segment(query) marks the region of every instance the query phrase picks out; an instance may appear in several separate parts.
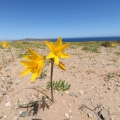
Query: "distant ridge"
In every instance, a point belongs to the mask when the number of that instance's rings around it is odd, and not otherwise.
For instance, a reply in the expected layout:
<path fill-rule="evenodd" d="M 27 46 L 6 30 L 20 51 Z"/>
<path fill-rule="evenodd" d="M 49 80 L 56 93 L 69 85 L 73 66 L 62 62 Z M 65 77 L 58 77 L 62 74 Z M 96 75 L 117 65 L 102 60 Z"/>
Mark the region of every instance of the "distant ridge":
<path fill-rule="evenodd" d="M 28 38 L 20 40 L 21 41 L 44 41 L 46 39 L 37 39 L 31 38 Z"/>

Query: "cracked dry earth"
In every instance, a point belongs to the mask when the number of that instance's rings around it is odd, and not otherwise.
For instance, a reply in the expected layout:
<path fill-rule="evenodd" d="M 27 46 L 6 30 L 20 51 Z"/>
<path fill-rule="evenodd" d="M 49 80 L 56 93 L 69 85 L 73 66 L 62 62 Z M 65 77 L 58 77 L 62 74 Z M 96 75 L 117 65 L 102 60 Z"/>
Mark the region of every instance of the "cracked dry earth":
<path fill-rule="evenodd" d="M 60 79 L 67 81 L 71 84 L 71 88 L 67 91 L 63 92 L 54 91 L 54 104 L 51 104 L 50 100 L 44 95 L 48 95 L 50 98 L 50 90 L 46 90 L 46 85 L 50 78 L 50 65 L 45 67 L 46 73 L 45 78 L 41 79 L 40 78 L 36 79 L 34 83 L 30 83 L 30 79 L 31 75 L 26 75 L 25 77 L 21 77 L 20 74 L 24 69 L 20 63 L 20 59 L 16 57 L 14 61 L 10 61 L 11 56 L 9 52 L 5 52 L 5 48 L 0 50 L 2 56 L 4 53 L 4 58 L 6 58 L 6 64 L 0 71 L 0 119 L 3 120 L 100 120 L 105 119 L 98 116 L 98 112 L 104 110 L 108 110 L 107 120 L 120 120 L 120 56 L 116 56 L 114 52 L 120 52 L 119 45 L 115 48 L 108 48 L 102 47 L 99 49 L 100 53 L 96 53 L 86 52 L 82 50 L 82 46 L 75 49 L 69 48 L 65 51 L 71 55 L 71 59 L 63 59 L 62 61 L 66 66 L 67 70 L 63 71 L 56 66 L 54 66 L 53 81 L 56 81 Z M 29 107 L 22 108 L 17 105 L 20 103 L 26 104 L 31 101 L 36 101 L 43 98 L 44 99 L 42 102 L 38 102 L 34 103 L 34 108 L 32 103 L 28 105 L 32 107 Z M 108 75 L 111 71 L 115 75 L 108 79 Z M 45 50 L 38 49 L 37 51 L 40 53 L 46 53 Z M 11 49 L 14 51 L 14 57 L 16 54 L 15 49 Z M 102 116 L 105 117 L 105 115 Z"/>

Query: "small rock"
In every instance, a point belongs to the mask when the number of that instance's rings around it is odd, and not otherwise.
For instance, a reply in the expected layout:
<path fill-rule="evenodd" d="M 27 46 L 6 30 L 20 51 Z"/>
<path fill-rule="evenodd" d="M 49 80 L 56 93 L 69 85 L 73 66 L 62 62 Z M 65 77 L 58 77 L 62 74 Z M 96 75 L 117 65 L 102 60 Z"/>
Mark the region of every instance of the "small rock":
<path fill-rule="evenodd" d="M 24 117 L 28 115 L 28 111 L 24 111 L 26 112 L 22 112 L 19 116 L 20 117 Z"/>
<path fill-rule="evenodd" d="M 11 106 L 11 102 L 10 101 L 5 104 L 6 107 L 10 107 Z"/>
<path fill-rule="evenodd" d="M 0 116 L 0 120 L 2 117 L 4 116 Z"/>
<path fill-rule="evenodd" d="M 65 116 L 68 120 L 70 118 L 69 114 L 65 113 Z"/>
<path fill-rule="evenodd" d="M 79 92 L 81 95 L 84 94 L 84 93 L 81 89 Z"/>
<path fill-rule="evenodd" d="M 102 109 L 104 110 L 100 111 L 99 115 L 105 120 L 110 120 L 109 117 L 110 119 L 109 113 L 109 109 Z"/>
<path fill-rule="evenodd" d="M 97 92 L 100 90 L 96 89 L 96 93 Z"/>
<path fill-rule="evenodd" d="M 6 115 L 2 118 L 6 118 L 7 116 Z"/>
<path fill-rule="evenodd" d="M 75 93 L 71 93 L 68 95 L 78 97 Z"/>
<path fill-rule="evenodd" d="M 71 107 L 71 104 L 68 104 L 69 107 Z"/>
<path fill-rule="evenodd" d="M 110 86 L 109 88 L 108 86 L 108 90 L 111 90 Z"/>
<path fill-rule="evenodd" d="M 22 114 L 22 111 L 19 111 L 19 114 Z"/>
<path fill-rule="evenodd" d="M 93 114 L 91 113 L 89 113 L 87 114 L 89 118 L 93 118 Z"/>
<path fill-rule="evenodd" d="M 78 100 L 73 100 L 74 103 L 78 102 L 76 101 Z"/>
<path fill-rule="evenodd" d="M 64 92 L 67 94 L 69 94 L 69 92 L 67 91 Z"/>
<path fill-rule="evenodd" d="M 18 118 L 20 117 L 16 116 L 12 119 L 14 120 L 18 120 Z"/>

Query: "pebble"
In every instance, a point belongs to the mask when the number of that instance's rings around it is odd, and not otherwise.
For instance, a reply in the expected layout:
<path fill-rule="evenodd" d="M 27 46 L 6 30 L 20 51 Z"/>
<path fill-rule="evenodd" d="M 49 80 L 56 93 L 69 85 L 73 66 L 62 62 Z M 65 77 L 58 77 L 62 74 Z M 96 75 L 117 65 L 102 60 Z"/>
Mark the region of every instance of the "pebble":
<path fill-rule="evenodd" d="M 71 93 L 68 95 L 77 97 L 79 96 L 74 93 Z"/>
<path fill-rule="evenodd" d="M 7 116 L 6 115 L 2 118 L 6 118 Z"/>
<path fill-rule="evenodd" d="M 79 92 L 82 96 L 84 93 L 81 89 Z"/>
<path fill-rule="evenodd" d="M 20 117 L 16 116 L 12 119 L 14 120 L 18 120 L 18 118 Z"/>
<path fill-rule="evenodd" d="M 19 114 L 22 114 L 22 111 L 19 111 Z"/>
<path fill-rule="evenodd" d="M 71 107 L 71 104 L 68 104 L 69 107 Z"/>
<path fill-rule="evenodd" d="M 93 114 L 91 113 L 89 113 L 87 114 L 89 118 L 93 118 Z"/>
<path fill-rule="evenodd" d="M 10 101 L 5 104 L 6 107 L 10 107 L 11 106 L 11 102 Z"/>
<path fill-rule="evenodd" d="M 21 117 L 30 116 L 29 112 L 27 111 L 23 112 L 18 116 Z"/>
<path fill-rule="evenodd" d="M 67 91 L 64 92 L 67 94 L 69 94 L 69 92 Z"/>
<path fill-rule="evenodd" d="M 65 116 L 68 120 L 70 117 L 68 113 L 65 113 Z"/>
<path fill-rule="evenodd" d="M 100 113 L 100 114 L 105 120 L 107 117 L 108 115 L 109 117 L 109 113 L 108 109 L 106 110 L 107 109 L 103 109 Z"/>

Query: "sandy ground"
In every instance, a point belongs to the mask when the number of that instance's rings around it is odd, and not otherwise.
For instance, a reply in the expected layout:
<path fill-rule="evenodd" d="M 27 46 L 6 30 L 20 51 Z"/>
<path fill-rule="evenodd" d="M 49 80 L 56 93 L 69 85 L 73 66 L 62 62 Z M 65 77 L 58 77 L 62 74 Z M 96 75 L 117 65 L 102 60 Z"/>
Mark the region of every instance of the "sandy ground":
<path fill-rule="evenodd" d="M 51 105 L 50 99 L 45 99 L 40 103 L 36 103 L 34 107 L 22 108 L 18 107 L 19 102 L 25 104 L 33 100 L 35 101 L 45 96 L 42 92 L 43 92 L 50 97 L 50 90 L 46 90 L 46 85 L 50 78 L 50 65 L 45 67 L 46 73 L 45 78 L 41 79 L 36 79 L 34 83 L 30 83 L 30 79 L 31 75 L 26 75 L 25 77 L 21 77 L 20 74 L 24 69 L 20 62 L 21 58 L 17 58 L 15 52 L 14 53 L 15 60 L 13 61 L 11 60 L 11 56 L 10 52 L 6 52 L 6 49 L 0 49 L 1 61 L 5 61 L 4 66 L 0 71 L 0 119 L 3 120 L 70 120 L 103 120 L 98 115 L 98 111 L 100 114 L 103 110 L 109 111 L 107 117 L 112 117 L 105 120 L 120 120 L 120 57 L 115 55 L 115 52 L 120 52 L 119 46 L 115 48 L 110 48 L 100 47 L 100 53 L 94 53 L 83 51 L 81 47 L 74 49 L 69 48 L 65 51 L 71 55 L 71 59 L 62 59 L 62 61 L 66 66 L 67 70 L 63 71 L 56 66 L 54 68 L 53 80 L 56 81 L 60 79 L 67 81 L 71 84 L 71 88 L 67 91 L 63 92 L 54 91 L 54 103 Z M 110 72 L 114 73 L 114 77 L 109 78 L 107 77 Z M 39 53 L 47 53 L 43 50 L 38 49 Z M 38 105 L 40 109 L 37 109 Z M 14 49 L 11 51 L 15 51 Z M 28 113 L 27 111 L 28 108 Z"/>

